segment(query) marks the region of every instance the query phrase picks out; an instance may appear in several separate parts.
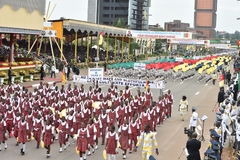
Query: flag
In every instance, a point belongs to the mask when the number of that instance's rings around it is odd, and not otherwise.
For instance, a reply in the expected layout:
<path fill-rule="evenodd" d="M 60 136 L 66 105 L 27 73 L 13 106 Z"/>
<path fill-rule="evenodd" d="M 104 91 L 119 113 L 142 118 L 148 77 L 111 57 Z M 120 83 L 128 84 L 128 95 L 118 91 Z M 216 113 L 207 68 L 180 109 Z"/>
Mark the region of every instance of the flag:
<path fill-rule="evenodd" d="M 148 90 L 149 86 L 149 81 L 146 81 L 146 90 Z"/>
<path fill-rule="evenodd" d="M 66 83 L 66 79 L 64 70 L 63 68 L 62 75 L 62 83 L 66 84 L 64 83 Z"/>
<path fill-rule="evenodd" d="M 169 44 L 168 51 L 171 51 L 172 44 Z"/>
<path fill-rule="evenodd" d="M 224 74 L 222 73 L 219 80 L 219 87 L 223 87 L 224 85 Z"/>
<path fill-rule="evenodd" d="M 99 45 L 102 45 L 103 41 L 104 32 L 101 32 L 99 35 Z"/>
<path fill-rule="evenodd" d="M 147 44 L 147 48 L 150 48 L 151 44 L 151 39 L 150 39 Z"/>

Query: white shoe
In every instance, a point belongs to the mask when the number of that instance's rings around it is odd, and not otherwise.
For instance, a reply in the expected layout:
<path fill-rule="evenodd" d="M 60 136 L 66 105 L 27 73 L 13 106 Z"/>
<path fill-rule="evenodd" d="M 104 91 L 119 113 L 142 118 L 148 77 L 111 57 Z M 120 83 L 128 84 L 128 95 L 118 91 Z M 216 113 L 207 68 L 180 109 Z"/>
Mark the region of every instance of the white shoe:
<path fill-rule="evenodd" d="M 4 147 L 6 150 L 8 146 L 6 142 L 5 142 Z"/>
<path fill-rule="evenodd" d="M 90 156 L 91 154 L 91 152 L 89 150 L 87 155 Z"/>
<path fill-rule="evenodd" d="M 92 150 L 92 153 L 96 152 L 95 151 L 94 147 Z"/>
<path fill-rule="evenodd" d="M 70 143 L 69 140 L 66 144 L 66 146 L 70 146 Z"/>
<path fill-rule="evenodd" d="M 95 148 L 96 151 L 98 149 L 98 145 L 96 145 Z"/>
<path fill-rule="evenodd" d="M 65 151 L 67 149 L 67 145 L 65 145 L 64 148 Z"/>
<path fill-rule="evenodd" d="M 126 159 L 126 155 L 123 155 L 123 159 Z"/>
<path fill-rule="evenodd" d="M 61 153 L 63 151 L 62 148 L 60 148 L 59 153 Z"/>

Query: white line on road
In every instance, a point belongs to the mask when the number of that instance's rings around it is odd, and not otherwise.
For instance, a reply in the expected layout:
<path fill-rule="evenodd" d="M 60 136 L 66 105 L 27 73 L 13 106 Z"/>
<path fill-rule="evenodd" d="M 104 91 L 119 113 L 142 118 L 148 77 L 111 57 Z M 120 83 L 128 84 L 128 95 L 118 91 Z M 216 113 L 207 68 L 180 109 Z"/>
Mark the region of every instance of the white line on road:
<path fill-rule="evenodd" d="M 167 92 L 168 90 L 168 89 L 164 91 L 162 92 Z"/>
<path fill-rule="evenodd" d="M 183 80 L 182 82 L 179 84 L 183 84 Z"/>
<path fill-rule="evenodd" d="M 137 87 L 130 87 L 132 88 L 128 88 L 131 90 Z"/>
<path fill-rule="evenodd" d="M 194 95 L 198 95 L 200 93 L 198 92 Z"/>

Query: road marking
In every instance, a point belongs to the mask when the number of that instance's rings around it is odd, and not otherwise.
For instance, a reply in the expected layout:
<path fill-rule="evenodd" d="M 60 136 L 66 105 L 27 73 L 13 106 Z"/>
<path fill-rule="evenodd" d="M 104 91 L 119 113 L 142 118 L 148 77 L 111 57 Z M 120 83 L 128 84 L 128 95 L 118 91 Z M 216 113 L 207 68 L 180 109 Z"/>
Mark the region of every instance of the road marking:
<path fill-rule="evenodd" d="M 194 95 L 198 95 L 200 93 L 198 92 Z"/>
<path fill-rule="evenodd" d="M 132 88 L 128 88 L 131 90 L 137 87 L 130 87 Z"/>
<path fill-rule="evenodd" d="M 208 82 L 207 84 L 204 85 L 207 86 L 208 86 Z"/>
<path fill-rule="evenodd" d="M 168 90 L 168 89 L 164 91 L 162 92 L 167 92 Z"/>
<path fill-rule="evenodd" d="M 183 84 L 183 80 L 182 82 L 179 84 Z"/>

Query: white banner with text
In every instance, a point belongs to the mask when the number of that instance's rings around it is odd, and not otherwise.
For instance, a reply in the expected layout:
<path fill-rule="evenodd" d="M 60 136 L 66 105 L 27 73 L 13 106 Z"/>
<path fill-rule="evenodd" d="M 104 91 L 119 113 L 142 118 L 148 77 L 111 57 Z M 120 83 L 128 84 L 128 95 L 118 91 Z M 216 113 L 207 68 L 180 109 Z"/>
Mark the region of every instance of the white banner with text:
<path fill-rule="evenodd" d="M 110 85 L 112 81 L 114 84 L 115 85 L 123 86 L 136 87 L 145 88 L 146 86 L 146 80 L 128 79 L 127 78 L 111 77 L 93 78 L 86 76 L 77 75 L 73 75 L 73 82 L 78 83 L 92 83 L 96 80 L 97 80 L 99 85 L 100 84 Z M 161 84 L 160 86 L 159 83 L 154 81 L 149 81 L 149 84 L 150 88 L 163 88 Z"/>

